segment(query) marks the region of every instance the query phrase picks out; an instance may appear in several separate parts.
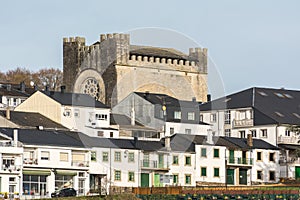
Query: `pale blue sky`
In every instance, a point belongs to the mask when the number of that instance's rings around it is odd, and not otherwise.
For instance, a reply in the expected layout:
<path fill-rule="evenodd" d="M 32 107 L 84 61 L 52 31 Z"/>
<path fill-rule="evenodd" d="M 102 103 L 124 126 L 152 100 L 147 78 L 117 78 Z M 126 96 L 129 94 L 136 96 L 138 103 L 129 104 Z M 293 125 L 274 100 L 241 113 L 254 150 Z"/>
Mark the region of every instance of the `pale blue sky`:
<path fill-rule="evenodd" d="M 222 0 L 172 1 L 143 1 L 139 0 L 125 1 L 77 1 L 73 0 L 29 1 L 10 1 L 1 1 L 0 14 L 0 71 L 5 71 L 19 67 L 25 67 L 32 70 L 47 67 L 62 68 L 62 37 L 81 36 L 86 37 L 87 43 L 90 44 L 98 40 L 101 33 L 125 32 L 133 29 L 147 27 L 153 27 L 177 31 L 192 39 L 202 46 L 209 48 L 209 56 L 214 62 L 223 80 L 225 89 L 227 94 L 255 86 L 292 89 L 300 89 L 299 79 L 300 69 L 300 1 L 296 0 L 283 1 L 275 0 L 253 0 L 249 1 L 233 0 Z"/>

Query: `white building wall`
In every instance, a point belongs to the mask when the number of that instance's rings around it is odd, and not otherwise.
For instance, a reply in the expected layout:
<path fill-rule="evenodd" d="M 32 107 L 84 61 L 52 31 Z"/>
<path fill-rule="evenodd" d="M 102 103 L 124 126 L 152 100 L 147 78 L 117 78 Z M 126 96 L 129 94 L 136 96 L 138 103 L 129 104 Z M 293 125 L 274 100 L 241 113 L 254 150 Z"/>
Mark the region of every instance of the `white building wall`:
<path fill-rule="evenodd" d="M 170 136 L 170 129 L 173 128 L 174 130 L 174 134 L 179 133 L 184 134 L 186 133 L 186 129 L 190 129 L 192 135 L 207 135 L 207 130 L 212 128 L 211 127 L 210 125 L 195 124 L 181 123 L 170 122 L 166 122 L 166 136 Z"/>

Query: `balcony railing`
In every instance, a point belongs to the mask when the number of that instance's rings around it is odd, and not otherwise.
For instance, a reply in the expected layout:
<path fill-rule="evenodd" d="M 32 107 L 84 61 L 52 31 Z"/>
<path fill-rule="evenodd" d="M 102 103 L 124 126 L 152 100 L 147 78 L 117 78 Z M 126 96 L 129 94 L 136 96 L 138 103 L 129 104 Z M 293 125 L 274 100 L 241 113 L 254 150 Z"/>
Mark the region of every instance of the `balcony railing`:
<path fill-rule="evenodd" d="M 38 164 L 37 159 L 29 158 L 24 158 L 23 163 L 23 164 L 36 165 Z"/>
<path fill-rule="evenodd" d="M 142 160 L 141 163 L 141 167 L 147 169 L 168 169 L 168 165 L 163 163 L 160 163 L 156 160 Z"/>
<path fill-rule="evenodd" d="M 7 165 L 3 164 L 1 168 L 2 171 L 13 172 L 20 171 L 21 169 L 21 165 Z"/>
<path fill-rule="evenodd" d="M 279 136 L 278 139 L 278 143 L 285 144 L 298 144 L 299 138 L 294 136 Z"/>
<path fill-rule="evenodd" d="M 233 158 L 228 158 L 227 163 L 227 165 L 253 165 L 253 159 L 251 158 L 245 158 L 235 157 L 231 157 Z"/>
<path fill-rule="evenodd" d="M 249 127 L 253 126 L 253 119 L 245 119 L 241 120 L 233 120 L 233 127 L 236 128 L 245 127 Z"/>
<path fill-rule="evenodd" d="M 75 167 L 89 167 L 89 162 L 87 161 L 72 161 L 72 166 Z"/>

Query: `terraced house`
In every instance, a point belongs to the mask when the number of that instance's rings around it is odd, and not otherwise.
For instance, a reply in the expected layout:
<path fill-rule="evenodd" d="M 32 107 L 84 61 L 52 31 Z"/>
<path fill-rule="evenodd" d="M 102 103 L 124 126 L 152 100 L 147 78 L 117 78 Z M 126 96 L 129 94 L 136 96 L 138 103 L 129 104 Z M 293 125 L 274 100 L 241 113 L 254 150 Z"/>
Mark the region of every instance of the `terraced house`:
<path fill-rule="evenodd" d="M 279 176 L 283 178 L 289 178 L 296 179 L 300 178 L 300 166 L 297 152 L 299 148 L 299 135 L 295 132 L 291 131 L 290 127 L 300 125 L 300 92 L 295 90 L 263 88 L 257 88 L 255 87 L 238 92 L 212 101 L 201 105 L 200 106 L 201 120 L 212 125 L 212 130 L 214 135 L 219 136 L 246 138 L 248 134 L 251 134 L 253 138 L 261 139 L 269 143 L 282 149 L 279 158 L 281 168 Z"/>

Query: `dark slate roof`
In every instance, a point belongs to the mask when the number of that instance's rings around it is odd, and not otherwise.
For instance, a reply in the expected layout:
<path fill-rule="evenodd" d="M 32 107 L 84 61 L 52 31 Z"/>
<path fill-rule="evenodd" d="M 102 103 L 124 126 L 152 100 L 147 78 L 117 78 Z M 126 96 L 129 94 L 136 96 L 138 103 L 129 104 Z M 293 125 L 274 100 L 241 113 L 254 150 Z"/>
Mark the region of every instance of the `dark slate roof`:
<path fill-rule="evenodd" d="M 96 100 L 92 97 L 91 96 L 86 94 L 72 93 L 61 92 L 47 91 L 43 91 L 43 93 L 51 98 L 56 101 L 63 105 L 90 107 L 103 108 L 110 108 L 108 107 L 102 103 Z"/>
<path fill-rule="evenodd" d="M 68 130 L 68 129 L 60 124 L 55 122 L 44 116 L 38 113 L 25 112 L 11 111 L 10 112 L 10 121 L 19 126 L 26 127 L 32 127 L 37 128 L 35 127 L 41 126 L 46 129 L 63 129 Z M 2 110 L 1 112 L 0 110 L 0 116 L 5 117 L 6 117 L 6 111 Z"/>
<path fill-rule="evenodd" d="M 217 110 L 231 109 L 242 108 L 253 108 L 254 112 L 254 125 L 275 124 L 291 124 L 300 125 L 300 91 L 292 90 L 281 89 L 263 88 L 259 88 L 255 87 L 249 89 L 226 96 L 201 105 L 200 106 L 200 111 Z"/>
<path fill-rule="evenodd" d="M 172 150 L 177 151 L 189 151 L 194 152 L 195 150 L 194 144 L 201 145 L 209 145 L 206 141 L 207 141 L 207 136 L 201 135 L 192 135 L 180 134 L 176 134 L 171 137 L 171 146 Z M 247 139 L 243 138 L 227 137 L 213 137 L 213 144 L 211 144 L 211 145 L 220 146 L 224 146 L 230 149 L 238 149 L 247 150 L 251 149 L 251 147 L 247 145 Z M 259 139 L 253 139 L 253 145 L 252 149 L 263 149 L 280 150 L 277 147 L 263 140 Z"/>
<path fill-rule="evenodd" d="M 86 147 L 82 141 L 70 136 L 70 135 L 74 134 L 74 135 L 78 134 L 76 132 L 66 131 L 45 130 L 29 129 L 18 129 L 18 140 L 22 143 L 26 145 L 31 145 L 52 146 L 73 147 L 79 147 L 81 148 Z M 0 133 L 4 134 L 12 138 L 13 138 L 13 130 L 15 129 L 9 128 L 0 128 Z"/>
<path fill-rule="evenodd" d="M 130 117 L 127 116 L 122 114 L 111 113 L 110 116 L 110 124 L 113 125 L 131 125 L 131 121 Z M 136 121 L 135 122 L 136 125 L 142 126 L 142 124 Z"/>
<path fill-rule="evenodd" d="M 144 56 L 153 57 L 164 58 L 168 59 L 168 58 L 172 59 L 185 60 L 194 61 L 198 61 L 196 58 L 189 56 L 173 48 L 164 48 L 158 47 L 146 46 L 130 45 L 130 55 Z"/>
<path fill-rule="evenodd" d="M 131 149 L 136 149 L 146 151 L 157 151 L 163 149 L 164 147 L 163 143 L 160 141 L 148 141 L 140 140 L 128 139 L 124 139 L 118 138 L 120 139 L 112 138 L 108 138 L 90 137 L 86 135 L 79 133 L 77 134 L 80 135 L 80 140 L 84 141 L 84 144 L 89 147 L 95 147 L 110 148 Z M 77 137 L 75 136 L 73 135 L 73 137 Z"/>
<path fill-rule="evenodd" d="M 28 97 L 36 91 L 34 88 L 30 87 L 26 87 L 26 85 L 24 85 L 24 90 L 21 89 L 21 84 L 5 83 L 1 82 L 3 83 L 0 83 L 0 96 L 5 96 L 22 97 Z"/>

